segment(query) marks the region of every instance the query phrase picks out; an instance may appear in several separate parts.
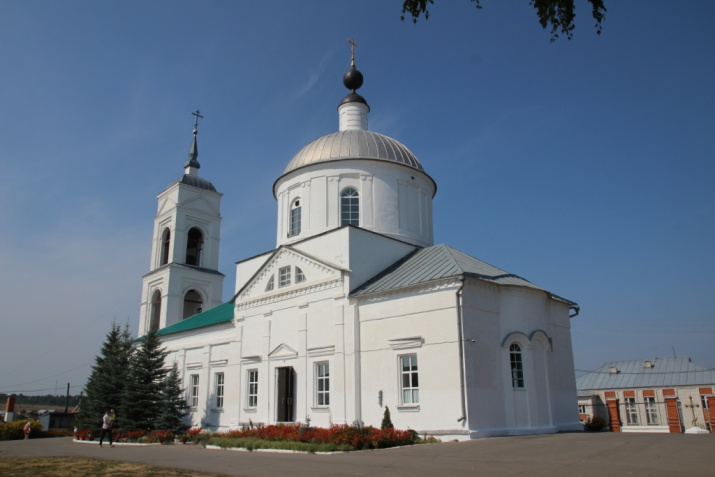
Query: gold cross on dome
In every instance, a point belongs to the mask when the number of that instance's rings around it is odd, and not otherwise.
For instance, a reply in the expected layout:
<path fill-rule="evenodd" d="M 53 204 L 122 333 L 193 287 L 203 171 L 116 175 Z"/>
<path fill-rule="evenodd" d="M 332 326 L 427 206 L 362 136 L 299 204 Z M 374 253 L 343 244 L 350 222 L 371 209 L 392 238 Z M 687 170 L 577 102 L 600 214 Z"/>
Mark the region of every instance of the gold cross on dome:
<path fill-rule="evenodd" d="M 351 65 L 354 66 L 354 53 L 358 46 L 354 39 L 355 38 L 351 38 L 347 41 L 350 45 L 351 55 Z"/>

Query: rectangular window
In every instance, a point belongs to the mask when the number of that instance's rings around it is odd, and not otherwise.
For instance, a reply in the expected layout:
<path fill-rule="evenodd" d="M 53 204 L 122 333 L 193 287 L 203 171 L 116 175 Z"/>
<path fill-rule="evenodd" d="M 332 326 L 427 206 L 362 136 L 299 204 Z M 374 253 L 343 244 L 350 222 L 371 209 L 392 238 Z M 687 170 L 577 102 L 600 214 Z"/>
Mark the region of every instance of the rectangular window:
<path fill-rule="evenodd" d="M 586 414 L 586 405 L 578 405 L 579 413 L 580 414 Z"/>
<path fill-rule="evenodd" d="M 628 425 L 638 425 L 638 412 L 634 397 L 626 397 L 625 399 L 626 421 Z"/>
<path fill-rule="evenodd" d="M 646 421 L 648 425 L 658 425 L 659 423 L 657 405 L 655 401 L 655 397 L 644 397 L 645 405 Z"/>
<path fill-rule="evenodd" d="M 419 404 L 418 374 L 417 359 L 416 355 L 400 356 L 401 378 L 401 384 L 402 404 Z"/>
<path fill-rule="evenodd" d="M 198 406 L 199 392 L 199 374 L 191 374 L 190 377 L 190 407 L 194 408 Z"/>
<path fill-rule="evenodd" d="M 284 287 L 290 285 L 291 281 L 291 270 L 290 266 L 288 266 L 279 269 L 279 287 Z"/>
<path fill-rule="evenodd" d="M 258 370 L 249 370 L 248 373 L 247 399 L 247 408 L 257 408 L 258 386 Z"/>
<path fill-rule="evenodd" d="M 315 402 L 318 407 L 325 407 L 330 405 L 330 394 L 329 363 L 324 362 L 322 363 L 317 363 L 315 368 L 316 397 Z"/>
<path fill-rule="evenodd" d="M 223 408 L 224 394 L 224 373 L 215 373 L 215 388 L 216 404 L 216 408 Z"/>

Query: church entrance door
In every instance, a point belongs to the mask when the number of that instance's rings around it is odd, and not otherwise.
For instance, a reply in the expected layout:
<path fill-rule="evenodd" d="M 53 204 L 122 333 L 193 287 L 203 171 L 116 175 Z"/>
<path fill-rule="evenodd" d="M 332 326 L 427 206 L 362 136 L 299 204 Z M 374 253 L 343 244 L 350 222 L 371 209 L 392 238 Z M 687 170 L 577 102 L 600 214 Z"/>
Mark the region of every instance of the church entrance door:
<path fill-rule="evenodd" d="M 278 422 L 294 422 L 294 395 L 295 371 L 292 367 L 277 368 L 277 406 L 276 413 Z"/>

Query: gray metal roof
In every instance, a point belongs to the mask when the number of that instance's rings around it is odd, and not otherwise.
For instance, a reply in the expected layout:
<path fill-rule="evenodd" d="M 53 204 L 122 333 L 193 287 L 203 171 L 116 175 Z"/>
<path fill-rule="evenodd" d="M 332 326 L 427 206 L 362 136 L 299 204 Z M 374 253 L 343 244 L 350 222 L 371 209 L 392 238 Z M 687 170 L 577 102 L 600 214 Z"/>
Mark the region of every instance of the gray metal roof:
<path fill-rule="evenodd" d="M 578 377 L 576 381 L 578 391 L 645 388 L 680 386 L 711 385 L 715 384 L 715 370 L 709 370 L 692 363 L 689 357 L 668 357 L 660 358 L 606 362 L 601 368 Z M 647 362 L 651 363 L 652 367 L 646 367 Z"/>
<path fill-rule="evenodd" d="M 357 297 L 415 285 L 435 280 L 451 277 L 463 276 L 489 281 L 497 284 L 522 286 L 545 291 L 545 290 L 518 276 L 497 268 L 487 263 L 463 253 L 446 245 L 437 245 L 430 247 L 419 249 L 391 266 L 369 281 L 355 289 L 350 295 Z M 561 300 L 571 303 L 567 300 Z"/>
<path fill-rule="evenodd" d="M 185 174 L 171 185 L 178 183 L 186 184 L 187 185 L 214 192 L 217 192 L 213 184 L 209 181 L 203 178 L 193 175 Z"/>
<path fill-rule="evenodd" d="M 399 163 L 424 172 L 422 165 L 413 153 L 405 146 L 396 140 L 386 136 L 367 130 L 345 130 L 323 136 L 313 141 L 301 149 L 289 163 L 284 172 L 285 174 L 302 167 L 317 163 L 346 159 L 372 159 Z"/>

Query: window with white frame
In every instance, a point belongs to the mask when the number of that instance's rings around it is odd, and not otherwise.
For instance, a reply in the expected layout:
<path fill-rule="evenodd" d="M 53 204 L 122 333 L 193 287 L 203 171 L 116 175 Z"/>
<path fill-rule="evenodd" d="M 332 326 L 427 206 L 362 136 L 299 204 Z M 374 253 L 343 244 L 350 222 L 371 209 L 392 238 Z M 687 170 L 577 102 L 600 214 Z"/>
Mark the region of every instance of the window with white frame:
<path fill-rule="evenodd" d="M 625 401 L 626 421 L 627 425 L 638 425 L 638 411 L 636 403 L 634 397 L 627 397 L 623 400 Z"/>
<path fill-rule="evenodd" d="M 272 275 L 269 279 L 265 289 L 266 292 L 272 291 L 274 288 L 274 276 Z"/>
<path fill-rule="evenodd" d="M 258 369 L 248 370 L 248 373 L 247 377 L 248 381 L 247 386 L 247 408 L 256 408 L 258 401 L 257 402 L 258 394 Z"/>
<path fill-rule="evenodd" d="M 224 396 L 224 372 L 215 373 L 215 388 L 216 404 L 216 408 L 223 408 Z"/>
<path fill-rule="evenodd" d="M 190 407 L 195 408 L 198 406 L 199 392 L 199 374 L 191 374 L 190 377 L 190 394 L 189 401 Z"/>
<path fill-rule="evenodd" d="M 523 364 L 521 348 L 517 343 L 513 343 L 510 347 L 510 362 L 511 372 L 512 388 L 524 388 L 524 381 Z"/>
<path fill-rule="evenodd" d="M 320 363 L 316 363 L 315 368 L 315 387 L 316 391 L 315 402 L 317 407 L 327 407 L 330 403 L 330 387 L 329 362 L 322 362 Z"/>
<path fill-rule="evenodd" d="M 298 283 L 304 282 L 306 279 L 305 275 L 301 269 L 299 267 L 295 267 L 295 282 Z"/>
<path fill-rule="evenodd" d="M 287 267 L 283 267 L 279 269 L 279 287 L 283 287 L 288 286 L 291 284 L 291 268 L 292 267 L 288 266 Z"/>
<path fill-rule="evenodd" d="M 291 206 L 290 219 L 289 236 L 296 236 L 300 234 L 301 230 L 301 207 L 300 200 L 296 199 Z"/>
<path fill-rule="evenodd" d="M 402 404 L 406 405 L 419 403 L 419 390 L 418 375 L 417 356 L 414 355 L 399 356 L 401 382 L 400 380 L 401 389 Z"/>
<path fill-rule="evenodd" d="M 656 400 L 655 402 L 655 397 L 644 397 L 645 407 L 646 421 L 648 425 L 659 425 L 659 421 Z"/>
<path fill-rule="evenodd" d="M 359 196 L 357 190 L 354 188 L 350 187 L 343 190 L 341 194 L 341 226 L 350 225 L 359 226 Z"/>

